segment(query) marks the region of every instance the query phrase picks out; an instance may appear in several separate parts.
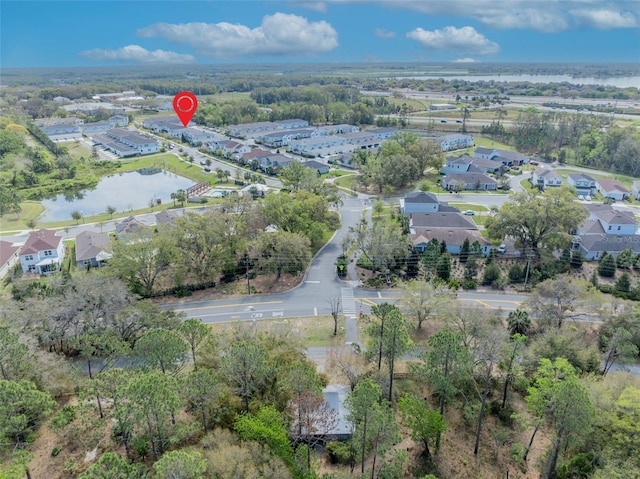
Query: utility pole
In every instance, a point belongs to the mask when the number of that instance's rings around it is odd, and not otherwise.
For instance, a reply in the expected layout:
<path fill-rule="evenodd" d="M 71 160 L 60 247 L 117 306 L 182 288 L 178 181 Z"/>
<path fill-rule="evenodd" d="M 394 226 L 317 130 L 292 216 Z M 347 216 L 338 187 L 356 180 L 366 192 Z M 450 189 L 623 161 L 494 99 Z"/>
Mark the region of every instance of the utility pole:
<path fill-rule="evenodd" d="M 248 253 L 245 253 L 244 259 L 246 270 L 247 290 L 247 294 L 249 295 L 251 294 L 250 285 L 249 265 L 250 265 L 249 257 Z"/>
<path fill-rule="evenodd" d="M 532 254 L 530 253 L 531 254 L 527 254 L 527 265 L 525 277 L 524 286 L 525 291 L 526 291 L 529 274 L 530 270 L 530 266 Z"/>

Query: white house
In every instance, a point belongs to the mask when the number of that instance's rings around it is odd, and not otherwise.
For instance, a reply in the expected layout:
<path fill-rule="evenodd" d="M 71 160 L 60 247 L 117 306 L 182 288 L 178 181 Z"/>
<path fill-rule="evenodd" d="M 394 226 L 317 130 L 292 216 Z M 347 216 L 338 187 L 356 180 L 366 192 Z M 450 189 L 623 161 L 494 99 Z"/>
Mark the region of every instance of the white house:
<path fill-rule="evenodd" d="M 0 279 L 4 277 L 19 260 L 19 254 L 20 246 L 14 246 L 12 243 L 4 241 L 0 241 Z"/>
<path fill-rule="evenodd" d="M 400 200 L 401 210 L 403 214 L 408 215 L 412 213 L 427 212 L 435 212 L 439 210 L 439 200 L 434 194 L 426 192 L 412 192 L 405 195 L 405 197 Z"/>
<path fill-rule="evenodd" d="M 25 244 L 20 253 L 20 261 L 22 269 L 24 273 L 32 273 L 45 275 L 53 273 L 59 270 L 65 256 L 65 248 L 61 237 L 51 230 L 41 229 L 30 234 Z"/>
<path fill-rule="evenodd" d="M 606 198 L 612 199 L 616 201 L 621 201 L 630 197 L 631 192 L 618 181 L 609 179 L 599 179 L 596 186 L 597 190 Z"/>
<path fill-rule="evenodd" d="M 533 186 L 536 186 L 543 190 L 548 186 L 552 187 L 563 186 L 563 179 L 561 175 L 552 170 L 545 168 L 541 168 L 532 172 L 530 180 Z"/>
<path fill-rule="evenodd" d="M 567 180 L 567 184 L 575 188 L 576 194 L 581 195 L 593 195 L 596 190 L 596 180 L 587 174 L 579 173 L 568 175 Z"/>
<path fill-rule="evenodd" d="M 637 200 L 640 200 L 640 181 L 636 180 L 637 181 L 633 181 L 632 186 L 632 193 L 633 197 Z"/>
<path fill-rule="evenodd" d="M 443 136 L 438 139 L 440 144 L 442 152 L 472 147 L 474 146 L 474 137 L 470 135 L 460 134 L 452 134 Z"/>

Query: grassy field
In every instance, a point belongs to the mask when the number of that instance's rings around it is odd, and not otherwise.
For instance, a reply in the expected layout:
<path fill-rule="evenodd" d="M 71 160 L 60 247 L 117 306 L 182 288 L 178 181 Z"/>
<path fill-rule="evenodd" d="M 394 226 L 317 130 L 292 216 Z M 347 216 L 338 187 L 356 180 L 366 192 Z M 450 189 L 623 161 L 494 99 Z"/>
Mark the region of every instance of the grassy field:
<path fill-rule="evenodd" d="M 218 181 L 215 173 L 206 173 L 199 164 L 181 160 L 176 155 L 168 153 L 163 153 L 121 162 L 122 166 L 118 171 L 132 171 L 144 168 L 161 168 L 179 175 L 193 180 L 198 182 L 203 181 L 208 181 L 210 185 L 215 185 Z"/>
<path fill-rule="evenodd" d="M 319 316 L 285 319 L 277 319 L 261 320 L 255 323 L 258 330 L 288 330 L 297 339 L 301 340 L 305 347 L 327 347 L 344 345 L 345 338 L 344 332 L 341 328 L 344 324 L 344 318 L 339 315 L 338 336 L 333 336 L 334 323 L 332 316 Z M 243 325 L 245 326 L 249 323 L 215 323 L 210 326 L 217 334 L 222 334 Z"/>
<path fill-rule="evenodd" d="M 488 138 L 482 137 L 474 137 L 474 141 L 477 146 L 495 149 L 498 149 L 510 151 L 514 151 L 513 147 L 508 145 Z"/>
<path fill-rule="evenodd" d="M 69 156 L 75 159 L 78 159 L 82 157 L 87 158 L 91 158 L 92 150 L 85 145 L 82 141 L 78 140 L 73 141 L 60 143 L 60 145 L 67 148 L 69 153 Z"/>
<path fill-rule="evenodd" d="M 20 203 L 21 209 L 21 214 L 7 214 L 0 218 L 0 231 L 7 232 L 20 231 L 28 229 L 27 223 L 31 220 L 35 220 L 44 210 L 44 207 L 38 202 L 32 201 L 27 201 Z"/>

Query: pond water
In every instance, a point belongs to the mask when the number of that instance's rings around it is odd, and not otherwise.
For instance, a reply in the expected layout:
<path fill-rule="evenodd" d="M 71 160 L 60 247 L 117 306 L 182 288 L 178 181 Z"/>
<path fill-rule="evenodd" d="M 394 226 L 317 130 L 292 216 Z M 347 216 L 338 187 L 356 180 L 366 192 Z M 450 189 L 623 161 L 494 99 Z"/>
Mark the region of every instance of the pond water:
<path fill-rule="evenodd" d="M 463 80 L 471 82 L 483 81 L 510 82 L 552 83 L 561 83 L 566 82 L 579 85 L 598 85 L 611 86 L 621 88 L 633 87 L 640 88 L 640 76 L 617 77 L 603 78 L 585 77 L 575 78 L 569 75 L 534 75 L 530 74 L 510 75 L 462 75 L 458 74 L 424 75 L 417 74 L 413 76 L 398 76 L 392 78 L 399 79 L 411 79 L 426 80 L 442 78 L 446 80 Z"/>
<path fill-rule="evenodd" d="M 47 199 L 40 201 L 46 210 L 37 218 L 39 222 L 63 221 L 71 219 L 71 213 L 76 210 L 81 212 L 84 217 L 105 213 L 108 206 L 113 206 L 118 213 L 149 207 L 150 199 L 160 200 L 163 205 L 172 201 L 170 195 L 180 189 L 186 189 L 195 183 L 191 180 L 157 168 L 138 171 L 127 172 L 103 178 L 94 189 L 65 194 L 59 194 L 54 198 Z"/>

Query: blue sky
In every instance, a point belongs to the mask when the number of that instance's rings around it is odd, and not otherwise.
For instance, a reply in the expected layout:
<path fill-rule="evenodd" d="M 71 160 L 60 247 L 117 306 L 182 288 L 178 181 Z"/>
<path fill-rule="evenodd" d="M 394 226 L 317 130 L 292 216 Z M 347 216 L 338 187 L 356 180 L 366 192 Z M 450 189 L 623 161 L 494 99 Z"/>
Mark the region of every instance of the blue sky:
<path fill-rule="evenodd" d="M 141 64 L 207 64 L 261 62 L 359 62 L 382 61 L 423 62 L 640 62 L 640 0 L 301 0 L 119 1 L 21 1 L 1 0 L 0 5 L 0 67 L 42 67 Z"/>

